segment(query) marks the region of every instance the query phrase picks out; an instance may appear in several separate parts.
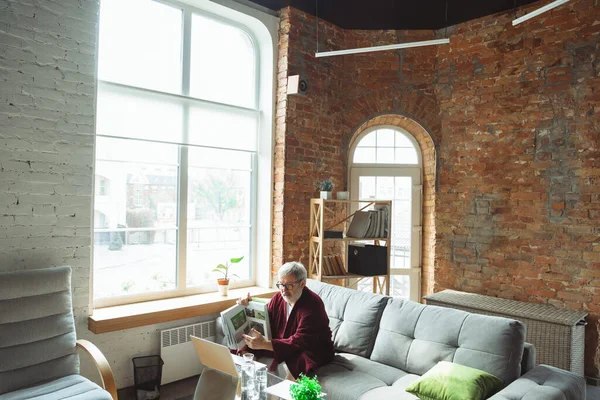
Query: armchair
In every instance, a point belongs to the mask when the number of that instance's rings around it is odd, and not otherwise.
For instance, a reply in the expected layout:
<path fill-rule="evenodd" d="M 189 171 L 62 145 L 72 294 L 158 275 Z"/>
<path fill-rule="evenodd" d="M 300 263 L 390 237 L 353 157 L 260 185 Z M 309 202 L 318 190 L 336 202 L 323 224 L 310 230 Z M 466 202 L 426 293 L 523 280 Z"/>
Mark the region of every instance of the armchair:
<path fill-rule="evenodd" d="M 71 266 L 0 273 L 0 400 L 19 400 L 42 396 L 46 399 L 109 400 L 117 400 L 116 384 L 109 363 L 96 346 L 85 340 L 76 340 L 76 335 L 72 309 L 71 288 Z M 78 346 L 93 358 L 101 375 L 104 389 L 79 374 L 79 358 L 76 350 Z"/>

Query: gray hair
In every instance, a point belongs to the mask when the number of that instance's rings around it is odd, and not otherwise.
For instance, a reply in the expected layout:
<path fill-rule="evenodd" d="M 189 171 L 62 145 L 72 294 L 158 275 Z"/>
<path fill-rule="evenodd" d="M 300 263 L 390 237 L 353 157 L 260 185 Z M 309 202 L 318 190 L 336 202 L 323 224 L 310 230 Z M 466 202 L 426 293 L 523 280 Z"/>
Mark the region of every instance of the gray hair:
<path fill-rule="evenodd" d="M 278 273 L 279 278 L 288 275 L 293 275 L 297 282 L 304 281 L 307 277 L 307 272 L 305 268 L 302 263 L 294 261 L 290 262 L 287 262 L 279 268 Z"/>

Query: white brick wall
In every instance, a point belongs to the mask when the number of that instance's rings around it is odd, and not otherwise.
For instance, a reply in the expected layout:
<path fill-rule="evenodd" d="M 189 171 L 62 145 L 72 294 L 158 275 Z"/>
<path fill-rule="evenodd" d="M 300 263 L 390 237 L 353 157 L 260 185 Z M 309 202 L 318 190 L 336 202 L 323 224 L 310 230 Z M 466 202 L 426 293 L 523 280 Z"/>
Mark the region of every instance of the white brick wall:
<path fill-rule="evenodd" d="M 73 299 L 78 336 L 92 341 L 101 349 L 111 364 L 119 388 L 133 385 L 131 357 L 159 353 L 159 330 L 209 319 L 204 318 L 157 325 L 100 335 L 94 335 L 86 329 L 90 304 L 92 204 L 96 50 L 99 5 L 97 0 L 0 0 L 0 189 L 0 271 L 40 268 L 70 264 L 73 268 Z M 90 362 L 82 356 L 82 374 L 98 381 Z"/>

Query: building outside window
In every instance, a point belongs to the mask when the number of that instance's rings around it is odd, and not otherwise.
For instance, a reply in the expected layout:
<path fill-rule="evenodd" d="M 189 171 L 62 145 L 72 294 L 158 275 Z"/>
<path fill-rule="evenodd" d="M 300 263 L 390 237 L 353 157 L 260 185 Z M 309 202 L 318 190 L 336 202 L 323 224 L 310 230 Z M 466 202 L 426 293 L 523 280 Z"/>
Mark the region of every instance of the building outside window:
<path fill-rule="evenodd" d="M 235 267 L 239 284 L 253 284 L 255 279 L 254 253 L 257 245 L 256 217 L 260 108 L 258 48 L 256 40 L 249 30 L 233 21 L 186 6 L 146 0 L 102 0 L 100 18 L 96 144 L 96 174 L 103 177 L 96 190 L 94 209 L 99 217 L 94 227 L 94 304 L 107 305 L 216 290 L 214 268 L 230 258 L 244 256 L 244 260 Z M 111 182 L 110 193 L 105 184 Z"/>

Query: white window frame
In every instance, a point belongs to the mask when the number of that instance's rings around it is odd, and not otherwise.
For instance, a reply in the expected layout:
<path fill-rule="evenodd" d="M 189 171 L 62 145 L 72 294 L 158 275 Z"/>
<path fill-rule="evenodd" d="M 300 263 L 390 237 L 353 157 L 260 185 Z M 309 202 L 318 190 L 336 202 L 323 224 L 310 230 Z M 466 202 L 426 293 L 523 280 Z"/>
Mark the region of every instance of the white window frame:
<path fill-rule="evenodd" d="M 277 42 L 276 37 L 278 19 L 272 16 L 256 15 L 256 11 L 241 5 L 198 4 L 194 6 L 175 1 L 158 0 L 159 2 L 182 10 L 183 27 L 182 44 L 182 95 L 176 95 L 139 87 L 135 87 L 98 80 L 98 84 L 116 85 L 134 90 L 143 91 L 169 96 L 185 97 L 189 93 L 191 52 L 191 24 L 192 14 L 198 14 L 240 29 L 248 35 L 254 49 L 255 61 L 255 107 L 251 109 L 191 97 L 192 101 L 211 103 L 228 108 L 259 113 L 258 150 L 253 152 L 252 162 L 250 203 L 250 246 L 248 258 L 251 266 L 250 279 L 242 281 L 232 281 L 230 287 L 236 288 L 254 285 L 269 286 L 270 281 L 272 206 L 272 173 L 274 96 Z M 188 146 L 180 145 L 178 209 L 178 224 L 177 228 L 178 244 L 176 269 L 177 289 L 171 290 L 99 299 L 95 299 L 90 295 L 93 307 L 103 307 L 217 291 L 216 278 L 214 284 L 206 285 L 190 288 L 185 287 L 187 267 L 186 263 L 187 251 L 187 167 Z M 257 217 L 260 208 L 262 218 Z M 265 264 L 264 268 L 256 267 Z"/>
<path fill-rule="evenodd" d="M 423 215 L 422 211 L 423 177 L 422 154 L 419 144 L 413 136 L 405 130 L 399 127 L 388 125 L 378 125 L 367 129 L 357 136 L 350 149 L 349 156 L 348 183 L 351 199 L 358 200 L 359 176 L 411 177 L 413 183 L 412 190 L 411 227 L 412 231 L 411 238 L 411 251 L 410 268 L 396 268 L 390 269 L 390 279 L 395 275 L 409 275 L 411 280 L 410 291 L 410 300 L 419 302 L 421 297 L 422 253 L 422 225 Z M 412 143 L 417 153 L 417 164 L 388 164 L 366 163 L 354 163 L 354 153 L 362 139 L 373 132 L 381 129 L 390 129 L 404 134 Z"/>

